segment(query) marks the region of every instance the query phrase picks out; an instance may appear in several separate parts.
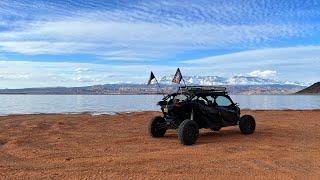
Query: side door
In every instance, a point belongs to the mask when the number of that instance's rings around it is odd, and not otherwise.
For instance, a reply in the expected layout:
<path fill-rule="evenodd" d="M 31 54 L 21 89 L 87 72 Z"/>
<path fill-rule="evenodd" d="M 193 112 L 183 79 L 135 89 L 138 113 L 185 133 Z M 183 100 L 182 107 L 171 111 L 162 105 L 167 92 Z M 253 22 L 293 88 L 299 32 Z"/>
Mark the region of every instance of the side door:
<path fill-rule="evenodd" d="M 221 116 L 222 116 L 223 122 L 223 123 L 225 126 L 232 125 L 236 124 L 238 120 L 237 110 L 234 108 L 234 104 L 233 103 L 230 99 L 225 96 L 218 96 L 215 98 L 215 102 L 217 105 L 217 107 Z"/>

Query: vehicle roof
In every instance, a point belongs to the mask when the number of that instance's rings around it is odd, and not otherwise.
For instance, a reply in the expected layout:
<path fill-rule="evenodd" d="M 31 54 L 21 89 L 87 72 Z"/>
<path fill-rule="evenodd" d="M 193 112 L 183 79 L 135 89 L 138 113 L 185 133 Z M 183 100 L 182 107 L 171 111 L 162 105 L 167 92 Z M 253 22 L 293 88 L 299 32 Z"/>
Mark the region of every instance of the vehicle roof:
<path fill-rule="evenodd" d="M 194 95 L 201 96 L 213 96 L 211 95 L 216 96 L 224 96 L 229 94 L 226 92 L 197 92 L 199 93 L 194 93 Z"/>
<path fill-rule="evenodd" d="M 227 95 L 226 87 L 218 86 L 187 86 L 183 87 L 179 87 L 178 93 L 179 92 L 183 93 L 183 92 L 191 94 L 204 95 L 204 94 L 211 95 Z"/>

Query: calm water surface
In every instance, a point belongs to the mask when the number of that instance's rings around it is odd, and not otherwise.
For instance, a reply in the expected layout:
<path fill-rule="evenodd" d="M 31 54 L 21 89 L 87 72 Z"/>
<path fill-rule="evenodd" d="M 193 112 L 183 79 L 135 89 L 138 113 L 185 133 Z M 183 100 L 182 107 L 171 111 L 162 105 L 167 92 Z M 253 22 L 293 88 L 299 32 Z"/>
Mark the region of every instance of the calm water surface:
<path fill-rule="evenodd" d="M 155 104 L 163 97 L 158 95 L 0 95 L 0 115 L 17 114 L 49 113 L 77 113 L 81 112 L 104 113 L 140 111 L 160 110 Z M 320 96 L 306 95 L 231 95 L 234 101 L 239 103 L 241 108 L 256 109 L 320 109 Z"/>

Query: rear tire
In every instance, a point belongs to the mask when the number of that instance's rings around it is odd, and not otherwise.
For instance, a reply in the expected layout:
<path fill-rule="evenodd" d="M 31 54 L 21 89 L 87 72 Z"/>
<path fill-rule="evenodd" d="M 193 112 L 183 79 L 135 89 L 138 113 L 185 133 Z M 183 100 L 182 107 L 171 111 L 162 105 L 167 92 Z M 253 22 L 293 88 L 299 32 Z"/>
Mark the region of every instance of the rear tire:
<path fill-rule="evenodd" d="M 256 123 L 254 117 L 250 115 L 245 115 L 240 118 L 239 126 L 240 130 L 243 134 L 250 134 L 254 133 L 256 127 Z"/>
<path fill-rule="evenodd" d="M 199 128 L 197 123 L 193 120 L 192 120 L 186 119 L 188 120 L 184 120 L 180 125 L 178 131 L 178 137 L 181 143 L 182 144 L 186 145 L 190 145 L 194 144 L 197 140 L 199 135 Z"/>
<path fill-rule="evenodd" d="M 157 116 L 152 119 L 151 120 L 149 124 L 149 133 L 151 136 L 156 138 L 157 137 L 163 137 L 165 134 L 167 129 L 168 128 L 164 127 L 166 122 L 164 118 L 160 116 Z"/>

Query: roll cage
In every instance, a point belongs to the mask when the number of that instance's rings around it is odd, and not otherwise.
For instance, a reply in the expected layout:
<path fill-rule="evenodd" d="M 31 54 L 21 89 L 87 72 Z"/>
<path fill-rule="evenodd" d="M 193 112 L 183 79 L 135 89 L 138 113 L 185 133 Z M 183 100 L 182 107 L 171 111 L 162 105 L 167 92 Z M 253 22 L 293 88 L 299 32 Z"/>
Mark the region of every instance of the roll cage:
<path fill-rule="evenodd" d="M 196 97 L 201 97 L 207 101 L 208 102 L 207 96 L 210 96 L 215 99 L 219 96 L 223 96 L 227 98 L 232 104 L 232 105 L 236 105 L 235 104 L 230 97 L 227 92 L 225 87 L 217 86 L 187 86 L 183 87 L 179 87 L 178 91 L 175 93 L 169 94 L 163 98 L 163 101 L 167 101 L 169 100 L 168 104 L 171 101 L 168 99 L 173 98 L 179 95 L 185 95 L 186 97 L 187 98 L 183 101 L 190 101 L 194 99 Z"/>

